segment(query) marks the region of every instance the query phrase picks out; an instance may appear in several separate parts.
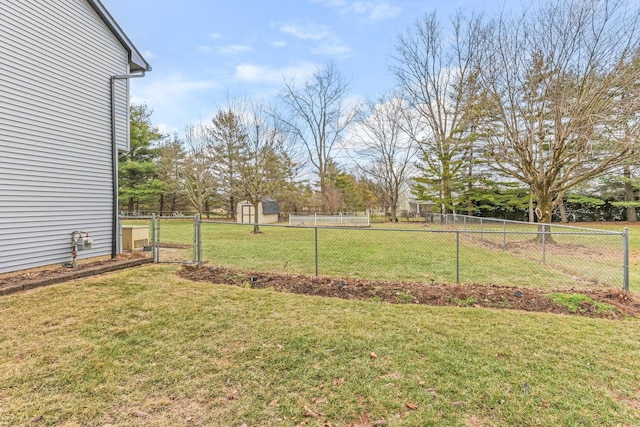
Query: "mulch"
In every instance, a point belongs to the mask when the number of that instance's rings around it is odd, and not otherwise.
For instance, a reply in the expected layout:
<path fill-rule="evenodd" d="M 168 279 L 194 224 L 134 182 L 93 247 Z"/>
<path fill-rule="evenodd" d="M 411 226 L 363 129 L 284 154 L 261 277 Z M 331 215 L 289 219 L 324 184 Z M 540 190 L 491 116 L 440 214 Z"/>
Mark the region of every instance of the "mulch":
<path fill-rule="evenodd" d="M 548 295 L 553 290 L 544 290 L 492 285 L 467 284 L 463 285 L 430 283 L 380 281 L 356 279 L 346 279 L 288 274 L 279 274 L 256 272 L 246 272 L 218 267 L 205 267 L 197 268 L 186 265 L 180 272 L 181 277 L 191 280 L 261 289 L 270 288 L 276 291 L 315 296 L 340 298 L 351 300 L 381 301 L 397 304 L 401 303 L 420 304 L 436 306 L 453 306 L 524 310 L 525 311 L 577 315 L 599 318 L 620 319 L 640 316 L 640 298 L 619 289 L 612 289 L 556 291 L 571 294 L 575 293 L 589 296 L 593 300 L 614 306 L 617 310 L 602 311 L 589 302 L 581 304 L 579 311 L 573 313 L 565 306 L 555 303 Z"/>

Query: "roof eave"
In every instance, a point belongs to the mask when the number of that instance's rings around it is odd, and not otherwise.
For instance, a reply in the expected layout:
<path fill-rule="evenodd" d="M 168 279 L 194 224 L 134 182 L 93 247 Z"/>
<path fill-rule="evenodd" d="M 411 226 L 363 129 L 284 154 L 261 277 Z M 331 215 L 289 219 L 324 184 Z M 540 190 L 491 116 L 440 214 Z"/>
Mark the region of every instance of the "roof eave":
<path fill-rule="evenodd" d="M 100 0 L 86 0 L 89 4 L 96 12 L 128 52 L 129 56 L 130 72 L 144 72 L 151 71 L 151 66 L 143 57 L 124 32 L 101 2 Z"/>

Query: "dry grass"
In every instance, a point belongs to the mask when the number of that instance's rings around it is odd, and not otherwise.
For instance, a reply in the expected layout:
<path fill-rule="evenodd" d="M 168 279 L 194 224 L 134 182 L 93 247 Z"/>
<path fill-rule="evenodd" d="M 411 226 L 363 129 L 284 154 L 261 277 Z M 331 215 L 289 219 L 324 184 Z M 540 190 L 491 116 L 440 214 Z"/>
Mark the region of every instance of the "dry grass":
<path fill-rule="evenodd" d="M 287 295 L 275 292 L 188 282 L 175 276 L 176 267 L 157 265 L 30 291 L 0 299 L 0 426 L 40 425 L 217 426 L 371 425 L 384 419 L 388 426 L 447 425 L 640 425 L 640 344 L 637 339 L 638 321 L 613 321 L 484 309 L 424 307 Z"/>

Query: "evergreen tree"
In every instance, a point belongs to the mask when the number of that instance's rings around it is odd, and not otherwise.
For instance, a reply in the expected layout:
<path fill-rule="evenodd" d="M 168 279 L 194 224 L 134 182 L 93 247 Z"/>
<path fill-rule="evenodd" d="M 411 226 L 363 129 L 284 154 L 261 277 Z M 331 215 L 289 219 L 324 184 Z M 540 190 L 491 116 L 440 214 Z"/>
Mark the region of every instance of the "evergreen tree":
<path fill-rule="evenodd" d="M 151 119 L 152 111 L 145 104 L 137 105 L 132 104 L 130 108 L 130 150 L 119 154 L 119 197 L 126 205 L 126 210 L 132 212 L 144 207 L 150 209 L 165 187 L 165 183 L 157 178 L 158 169 L 155 161 L 158 155 L 158 149 L 152 145 L 164 138 L 157 127 L 153 126 Z"/>

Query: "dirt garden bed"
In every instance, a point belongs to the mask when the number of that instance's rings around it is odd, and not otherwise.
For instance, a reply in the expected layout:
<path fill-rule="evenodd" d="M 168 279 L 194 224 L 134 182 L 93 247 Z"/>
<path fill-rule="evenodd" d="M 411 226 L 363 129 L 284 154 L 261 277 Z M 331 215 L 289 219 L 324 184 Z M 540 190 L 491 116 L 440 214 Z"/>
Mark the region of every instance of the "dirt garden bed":
<path fill-rule="evenodd" d="M 356 279 L 343 280 L 338 278 L 322 277 L 313 277 L 301 275 L 246 272 L 216 267 L 203 267 L 199 269 L 187 266 L 180 271 L 180 276 L 190 280 L 255 288 L 271 288 L 277 291 L 308 295 L 339 298 L 353 300 L 381 301 L 389 303 L 406 303 L 445 306 L 481 307 L 579 315 L 600 318 L 620 319 L 640 316 L 640 299 L 634 295 L 618 289 L 612 289 L 569 291 L 554 291 L 491 285 L 459 285 L 380 281 Z M 550 294 L 560 295 L 560 299 L 572 300 L 572 296 L 578 295 L 576 305 L 572 307 L 566 303 L 558 302 Z M 603 304 L 611 308 L 604 308 Z"/>
<path fill-rule="evenodd" d="M 439 306 L 479 307 L 579 315 L 600 318 L 621 319 L 640 316 L 640 298 L 619 289 L 608 289 L 569 291 L 563 290 L 554 293 L 568 296 L 575 295 L 586 296 L 572 307 L 555 301 L 550 295 L 555 291 L 504 286 L 471 284 L 467 285 L 437 284 L 414 282 L 401 282 L 338 278 L 242 271 L 217 267 L 203 267 L 199 269 L 186 265 L 180 272 L 180 276 L 189 280 L 256 288 L 271 288 L 277 291 L 307 295 L 357 300 L 376 301 L 400 304 L 421 304 Z M 82 264 L 73 269 L 61 267 L 0 276 L 0 296 L 48 285 L 137 266 L 151 262 L 150 258 L 135 254 L 124 254 L 114 259 Z M 609 308 L 602 309 L 605 303 Z"/>

